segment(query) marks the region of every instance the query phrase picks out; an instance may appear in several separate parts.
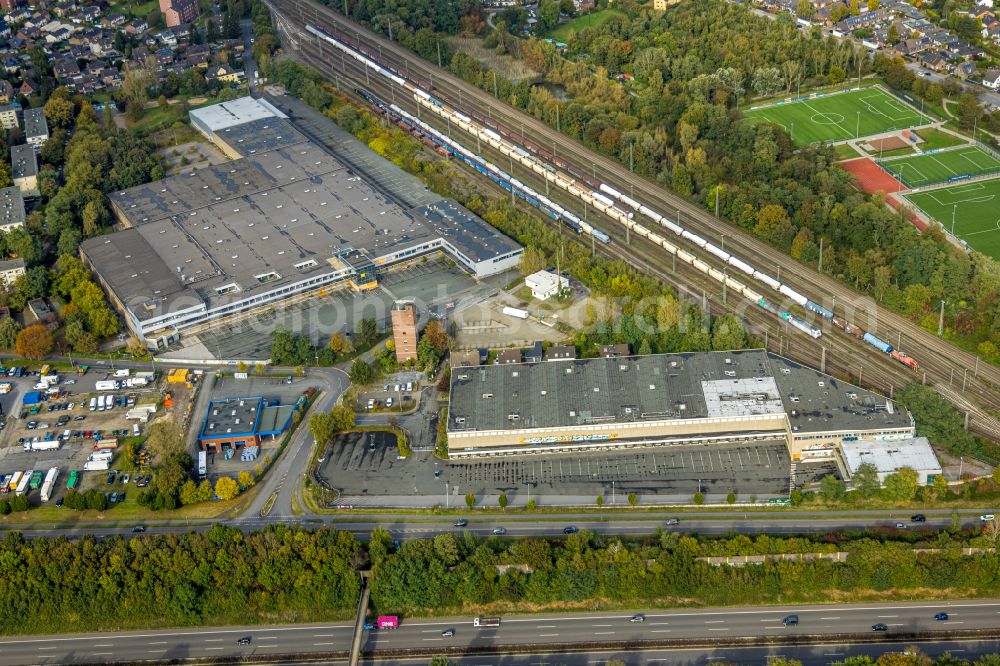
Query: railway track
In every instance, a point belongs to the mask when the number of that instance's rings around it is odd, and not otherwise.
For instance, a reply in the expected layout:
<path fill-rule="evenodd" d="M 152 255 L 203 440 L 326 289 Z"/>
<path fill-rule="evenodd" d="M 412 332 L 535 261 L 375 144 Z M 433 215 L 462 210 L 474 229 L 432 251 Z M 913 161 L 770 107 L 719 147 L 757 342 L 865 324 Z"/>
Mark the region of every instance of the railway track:
<path fill-rule="evenodd" d="M 836 328 L 825 324 L 823 343 L 793 341 L 782 351 L 813 365 L 821 363 L 821 347 L 827 349 L 826 360 L 828 370 L 887 393 L 911 381 L 928 381 L 939 387 L 948 387 L 941 392 L 970 416 L 970 428 L 993 439 L 1000 435 L 1000 423 L 980 406 L 1000 412 L 1000 398 L 993 382 L 1000 378 L 1000 369 L 985 365 L 894 314 L 878 309 L 874 302 L 827 277 L 798 264 L 781 253 L 731 227 L 697 207 L 632 174 L 621 164 L 591 152 L 565 136 L 556 135 L 561 143 L 553 147 L 561 160 L 570 162 L 580 173 L 587 170 L 579 165 L 589 162 L 596 173 L 599 163 L 603 180 L 616 187 L 633 192 L 664 213 L 677 212 L 679 221 L 709 237 L 724 235 L 723 244 L 730 250 L 764 265 L 773 258 L 775 266 L 799 276 L 795 287 L 834 311 L 838 306 L 847 317 L 891 340 L 886 327 L 899 323 L 895 338 L 922 345 L 917 353 L 923 367 L 915 374 L 849 338 L 843 342 Z M 436 95 L 457 106 L 468 108 L 470 102 L 481 102 L 475 110 L 511 130 L 531 131 L 553 136 L 555 131 L 486 94 L 431 66 L 398 45 L 391 43 L 323 8 L 305 0 L 282 2 L 279 14 L 298 32 L 298 49 L 309 52 L 310 63 L 321 71 L 339 67 L 352 82 L 377 89 L 379 94 L 412 111 L 416 106 L 405 91 L 385 84 L 385 80 L 317 43 L 299 29 L 307 23 L 330 26 L 339 31 L 343 39 L 363 42 L 362 49 L 374 55 L 373 46 L 378 48 L 384 63 L 428 86 L 433 79 Z M 642 269 L 690 293 L 691 281 L 713 295 L 712 302 L 722 303 L 716 287 L 694 279 L 682 284 L 660 268 L 664 256 L 655 256 L 655 247 L 642 240 Z M 746 316 L 755 332 L 763 337 L 775 328 L 764 322 L 770 317 Z M 608 253 L 636 264 L 635 238 L 627 252 L 611 248 Z M 442 84 L 453 85 L 459 96 L 441 90 Z M 604 230 L 618 232 L 613 223 Z M 606 172 L 612 173 L 619 181 L 609 179 Z M 828 296 L 820 296 L 829 284 Z M 962 360 L 973 362 L 964 367 Z M 798 336 L 780 336 L 793 340 Z M 619 241 L 622 234 L 613 234 Z"/>

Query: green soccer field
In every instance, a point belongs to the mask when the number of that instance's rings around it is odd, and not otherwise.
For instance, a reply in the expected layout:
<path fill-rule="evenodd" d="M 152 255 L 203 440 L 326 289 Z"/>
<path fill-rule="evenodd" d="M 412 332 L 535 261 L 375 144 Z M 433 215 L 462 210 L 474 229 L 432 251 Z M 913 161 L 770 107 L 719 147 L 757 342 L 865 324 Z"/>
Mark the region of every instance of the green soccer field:
<path fill-rule="evenodd" d="M 779 124 L 789 131 L 796 144 L 838 141 L 877 134 L 897 129 L 907 129 L 930 123 L 930 119 L 895 97 L 877 88 L 868 88 L 749 110 L 743 115 L 751 121 L 769 121 Z"/>
<path fill-rule="evenodd" d="M 1000 260 L 1000 179 L 991 179 L 906 195 L 910 202 L 950 231 L 954 213 L 954 234 L 969 244 L 974 250 Z"/>
<path fill-rule="evenodd" d="M 957 149 L 883 161 L 881 166 L 911 188 L 945 182 L 952 178 L 963 176 L 971 177 L 1000 172 L 1000 160 L 976 146 L 965 146 Z"/>

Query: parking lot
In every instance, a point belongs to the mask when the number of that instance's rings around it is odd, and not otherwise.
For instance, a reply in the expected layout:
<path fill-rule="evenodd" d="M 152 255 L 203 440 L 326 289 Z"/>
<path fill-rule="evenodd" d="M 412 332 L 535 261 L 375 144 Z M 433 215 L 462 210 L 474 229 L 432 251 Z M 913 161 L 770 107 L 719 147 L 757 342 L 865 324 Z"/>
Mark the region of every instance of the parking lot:
<path fill-rule="evenodd" d="M 438 460 L 428 451 L 417 451 L 410 459 L 398 460 L 395 451 L 377 445 L 373 451 L 365 438 L 340 438 L 329 448 L 320 473 L 346 496 L 384 496 L 423 495 L 439 503 L 445 491 L 460 502 L 468 491 L 480 497 L 497 495 L 502 492 L 512 496 L 550 496 L 569 496 L 626 495 L 633 492 L 649 501 L 656 498 L 690 498 L 698 490 L 710 495 L 724 495 L 732 490 L 742 497 L 786 496 L 789 488 L 790 462 L 785 443 L 773 442 L 740 445 L 651 447 L 620 452 L 580 452 L 570 455 L 543 455 L 450 462 Z"/>
<path fill-rule="evenodd" d="M 5 426 L 0 434 L 0 473 L 8 475 L 18 471 L 37 470 L 44 472 L 53 467 L 61 469 L 51 499 L 55 500 L 65 496 L 67 480 L 72 469 L 80 472 L 79 490 L 106 485 L 108 493 L 125 492 L 124 477 L 107 484 L 107 471 L 83 471 L 88 457 L 96 452 L 96 443 L 100 440 L 117 439 L 120 445 L 126 438 L 142 433 L 144 426 L 136 420 L 126 420 L 126 414 L 135 404 L 156 403 L 161 392 L 155 383 L 145 387 L 125 387 L 112 391 L 96 391 L 97 382 L 107 381 L 113 370 L 109 367 L 96 371 L 92 369 L 85 375 L 73 374 L 67 369 L 53 370 L 60 380 L 53 386 L 60 392 L 33 406 L 24 404 L 26 394 L 32 393 L 41 378 L 27 374 L 22 377 L 7 377 L 0 380 L 12 384 L 12 390 L 0 398 L 6 418 Z M 112 406 L 100 411 L 95 402 L 100 395 L 107 404 L 114 398 Z M 36 504 L 39 500 L 39 491 L 32 491 L 28 496 Z M 133 476 L 129 478 L 130 485 L 135 488 L 137 479 Z M 92 397 L 95 403 L 94 410 L 90 409 Z"/>
<path fill-rule="evenodd" d="M 420 380 L 423 374 L 414 372 L 396 374 L 385 378 L 380 386 L 376 385 L 359 392 L 356 407 L 357 413 L 383 413 L 387 414 L 405 412 L 412 410 L 423 385 Z"/>

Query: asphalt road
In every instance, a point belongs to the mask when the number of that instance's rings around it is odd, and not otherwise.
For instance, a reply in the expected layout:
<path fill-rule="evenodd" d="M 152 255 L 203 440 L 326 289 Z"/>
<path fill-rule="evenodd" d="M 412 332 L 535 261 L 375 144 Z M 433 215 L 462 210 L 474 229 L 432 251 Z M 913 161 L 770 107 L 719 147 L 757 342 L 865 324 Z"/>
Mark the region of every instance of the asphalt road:
<path fill-rule="evenodd" d="M 399 629 L 372 631 L 366 638 L 364 650 L 378 655 L 379 650 L 460 648 L 499 649 L 508 646 L 538 645 L 541 653 L 546 647 L 601 642 L 703 639 L 710 641 L 748 637 L 800 635 L 813 637 L 819 643 L 823 635 L 871 633 L 871 625 L 879 621 L 888 625 L 887 637 L 896 632 L 961 630 L 997 628 L 1000 617 L 1000 600 L 930 602 L 783 607 L 650 611 L 644 614 L 645 622 L 631 622 L 632 612 L 604 612 L 506 617 L 499 628 L 474 628 L 470 617 L 403 620 Z M 197 657 L 207 658 L 239 655 L 300 654 L 348 651 L 353 627 L 349 622 L 269 627 L 236 627 L 8 638 L 0 640 L 0 665 L 49 662 L 76 663 Z M 677 663 L 672 655 L 661 650 L 644 653 L 644 663 L 662 660 Z M 820 647 L 829 659 L 844 652 L 840 644 Z M 783 627 L 781 619 L 794 612 L 801 620 L 797 626 Z M 782 646 L 764 652 L 773 654 L 805 649 Z M 933 616 L 942 610 L 950 614 L 947 622 L 934 621 Z M 236 640 L 248 636 L 251 644 L 241 647 Z M 455 630 L 454 637 L 442 637 L 445 628 Z M 684 652 L 705 655 L 705 650 Z M 474 663 L 494 663 L 478 659 Z"/>
<path fill-rule="evenodd" d="M 299 524 L 312 527 L 326 525 L 349 531 L 363 538 L 378 526 L 386 529 L 395 538 L 402 540 L 432 537 L 438 534 L 469 532 L 477 536 L 490 536 L 496 528 L 504 528 L 506 537 L 559 536 L 568 525 L 602 534 L 642 536 L 654 534 L 660 528 L 688 533 L 713 534 L 803 533 L 881 527 L 892 529 L 899 523 L 906 525 L 905 530 L 946 528 L 951 524 L 951 512 L 925 512 L 927 522 L 915 524 L 902 512 L 864 512 L 842 515 L 820 512 L 786 516 L 748 513 L 745 518 L 738 513 L 692 514 L 651 513 L 638 515 L 633 521 L 627 513 L 542 515 L 482 516 L 470 511 L 467 526 L 462 528 L 452 525 L 459 516 L 426 517 L 407 514 L 368 514 L 346 510 L 340 515 L 311 516 L 307 519 L 277 512 L 278 503 L 289 502 L 296 484 L 282 482 L 281 466 L 275 478 L 279 501 L 267 517 L 261 518 L 249 510 L 242 518 L 220 522 L 248 532 L 276 523 Z M 131 536 L 133 526 L 69 526 L 55 530 L 52 525 L 37 525 L 18 530 L 27 537 Z M 146 524 L 146 534 L 205 531 L 216 521 L 198 523 Z M 293 443 L 286 459 L 290 467 L 299 464 L 299 456 L 309 456 L 305 435 L 300 435 Z M 961 511 L 960 519 L 963 525 L 979 525 L 978 515 L 987 509 Z M 666 521 L 674 516 L 680 516 L 678 525 L 667 526 Z M 262 495 L 256 499 L 262 504 L 269 495 Z"/>

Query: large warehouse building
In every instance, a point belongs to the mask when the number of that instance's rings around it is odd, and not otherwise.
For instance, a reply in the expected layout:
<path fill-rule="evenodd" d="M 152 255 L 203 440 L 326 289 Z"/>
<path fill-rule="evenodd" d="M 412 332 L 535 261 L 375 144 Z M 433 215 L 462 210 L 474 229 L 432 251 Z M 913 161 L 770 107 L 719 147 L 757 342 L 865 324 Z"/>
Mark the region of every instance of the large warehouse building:
<path fill-rule="evenodd" d="M 154 348 L 166 346 L 184 332 L 225 320 L 243 317 L 276 304 L 295 302 L 327 288 L 375 288 L 379 274 L 425 255 L 444 252 L 475 277 L 484 277 L 518 266 L 522 248 L 452 200 L 442 200 L 408 210 L 359 177 L 334 156 L 305 137 L 268 105 L 240 99 L 193 113 L 194 124 L 238 159 L 108 195 L 123 230 L 83 242 L 80 252 L 135 335 Z"/>
<path fill-rule="evenodd" d="M 448 423 L 449 453 L 451 457 L 563 452 L 580 449 L 699 443 L 732 443 L 781 439 L 787 442 L 792 460 L 833 460 L 836 448 L 846 441 L 907 439 L 915 436 L 911 414 L 888 399 L 763 350 L 740 351 L 652 355 L 503 364 L 453 368 Z"/>

